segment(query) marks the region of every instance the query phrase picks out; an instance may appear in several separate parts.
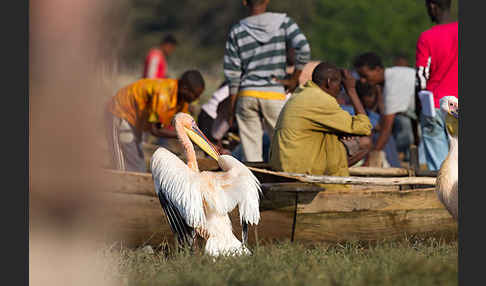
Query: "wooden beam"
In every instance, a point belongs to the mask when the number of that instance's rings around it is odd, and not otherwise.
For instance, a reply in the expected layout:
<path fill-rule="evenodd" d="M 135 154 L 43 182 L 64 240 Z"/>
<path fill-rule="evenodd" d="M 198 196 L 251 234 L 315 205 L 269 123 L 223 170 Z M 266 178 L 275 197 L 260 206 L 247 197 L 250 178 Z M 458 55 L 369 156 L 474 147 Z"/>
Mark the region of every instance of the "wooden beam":
<path fill-rule="evenodd" d="M 351 176 L 386 176 L 408 176 L 412 175 L 408 169 L 404 168 L 388 168 L 370 167 L 366 167 L 361 166 L 357 167 L 350 167 L 349 170 Z M 261 162 L 247 162 L 244 164 L 249 167 L 261 169 L 271 170 L 271 166 L 267 163 Z"/>
<path fill-rule="evenodd" d="M 314 193 L 318 192 L 323 191 L 323 188 L 317 185 L 313 184 L 298 182 L 290 182 L 288 183 L 263 183 L 262 186 L 262 190 L 270 192 L 309 192 Z"/>
<path fill-rule="evenodd" d="M 399 178 L 393 177 L 388 178 L 370 177 L 349 177 L 327 176 L 321 176 L 302 174 L 296 173 L 278 172 L 255 168 L 250 166 L 249 169 L 255 172 L 265 173 L 295 179 L 299 181 L 308 183 L 331 184 L 339 184 L 362 185 L 381 185 L 385 186 L 408 185 L 435 185 L 436 178 L 430 177 L 403 177 Z"/>
<path fill-rule="evenodd" d="M 386 177 L 403 176 L 409 176 L 410 173 L 408 169 L 403 168 L 389 168 L 367 167 L 350 167 L 349 172 L 351 176 L 378 176 L 378 177 L 382 176 Z"/>

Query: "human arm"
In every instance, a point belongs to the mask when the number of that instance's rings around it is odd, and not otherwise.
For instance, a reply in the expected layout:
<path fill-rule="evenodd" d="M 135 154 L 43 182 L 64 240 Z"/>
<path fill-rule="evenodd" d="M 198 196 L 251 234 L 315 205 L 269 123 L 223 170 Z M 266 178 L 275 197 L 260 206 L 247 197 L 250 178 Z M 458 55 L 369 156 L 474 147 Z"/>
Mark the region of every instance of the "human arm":
<path fill-rule="evenodd" d="M 234 118 L 234 112 L 236 104 L 237 95 L 229 95 L 228 97 L 218 104 L 217 111 L 218 117 L 220 116 L 226 121 L 227 121 L 230 127 L 232 126 Z"/>
<path fill-rule="evenodd" d="M 228 38 L 226 42 L 224 54 L 224 59 L 223 70 L 225 77 L 229 82 L 229 87 L 230 93 L 229 100 L 224 103 L 222 109 L 224 118 L 229 122 L 231 127 L 233 123 L 233 117 L 236 104 L 237 96 L 241 79 L 242 70 L 241 65 L 241 60 L 239 54 L 238 47 L 236 43 L 236 39 L 233 31 L 230 31 Z"/>
<path fill-rule="evenodd" d="M 167 128 L 161 128 L 159 123 L 150 123 L 150 133 L 155 136 L 158 137 L 173 138 L 177 138 L 177 135 L 175 131 Z"/>
<path fill-rule="evenodd" d="M 346 136 L 359 135 L 370 135 L 372 127 L 369 117 L 362 113 L 352 115 L 340 106 L 335 98 L 329 95 L 325 96 L 321 96 L 322 92 L 317 88 L 307 93 L 312 95 L 307 97 L 306 102 L 308 102 L 305 108 L 309 113 L 300 115 L 309 118 L 312 125 L 312 130 L 341 134 Z"/>
<path fill-rule="evenodd" d="M 384 115 L 384 102 L 383 95 L 382 86 L 377 84 L 377 85 L 374 86 L 375 91 L 377 96 L 377 101 L 376 106 L 378 110 L 378 113 L 382 115 L 383 113 Z"/>
<path fill-rule="evenodd" d="M 349 70 L 343 69 L 341 71 L 343 78 L 342 82 L 345 90 L 350 99 L 352 105 L 356 115 L 366 115 L 366 112 L 357 94 L 355 86 L 356 86 L 356 79 L 350 74 Z M 365 137 L 361 136 L 358 140 L 359 144 L 359 148 L 357 152 L 348 157 L 348 166 L 352 166 L 369 154 L 372 149 L 372 141 L 369 137 Z M 346 139 L 347 137 L 343 138 Z"/>
<path fill-rule="evenodd" d="M 302 70 L 294 69 L 294 70 L 290 77 L 285 79 L 274 79 L 284 85 L 285 89 L 286 87 L 286 92 L 293 92 L 298 85 L 299 83 L 299 79 L 302 72 Z"/>
<path fill-rule="evenodd" d="M 295 53 L 295 67 L 294 71 L 289 79 L 284 80 L 280 80 L 286 87 L 288 92 L 293 92 L 298 85 L 300 76 L 305 65 L 310 61 L 310 57 L 311 53 L 310 46 L 305 35 L 301 31 L 298 25 L 290 18 L 287 19 L 289 20 L 285 23 L 286 41 L 289 46 L 294 49 Z"/>
<path fill-rule="evenodd" d="M 343 71 L 342 69 L 343 83 L 344 89 L 345 89 L 351 101 L 351 103 L 354 109 L 356 114 L 362 114 L 366 115 L 365 109 L 364 108 L 357 94 L 355 86 L 356 86 L 356 81 L 349 71 L 349 70 L 344 69 Z"/>
<path fill-rule="evenodd" d="M 388 141 L 392 131 L 393 122 L 394 120 L 395 114 L 393 113 L 394 114 L 383 115 L 381 118 L 380 123 L 380 127 L 381 129 L 375 145 L 373 148 L 375 150 L 383 150 L 383 149 Z"/>
<path fill-rule="evenodd" d="M 427 83 L 429 79 L 430 68 L 431 62 L 431 58 L 430 53 L 426 39 L 426 34 L 422 33 L 419 38 L 417 42 L 416 49 L 416 76 L 417 80 L 418 90 L 422 90 L 426 89 Z"/>

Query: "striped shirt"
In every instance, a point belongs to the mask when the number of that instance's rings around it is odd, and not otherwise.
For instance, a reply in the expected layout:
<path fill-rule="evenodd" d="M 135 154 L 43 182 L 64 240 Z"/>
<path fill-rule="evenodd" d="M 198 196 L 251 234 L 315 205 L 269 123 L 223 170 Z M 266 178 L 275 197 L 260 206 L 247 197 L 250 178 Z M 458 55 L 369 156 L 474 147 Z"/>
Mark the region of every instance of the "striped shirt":
<path fill-rule="evenodd" d="M 272 77 L 283 79 L 286 74 L 286 66 L 287 58 L 286 51 L 287 45 L 295 49 L 296 69 L 302 70 L 304 66 L 310 59 L 310 47 L 308 41 L 295 22 L 285 14 L 268 12 L 259 15 L 247 17 L 231 28 L 225 47 L 224 60 L 224 72 L 225 76 L 230 82 L 230 94 L 236 94 L 240 91 L 247 90 L 276 92 L 286 94 L 282 84 L 272 80 Z"/>

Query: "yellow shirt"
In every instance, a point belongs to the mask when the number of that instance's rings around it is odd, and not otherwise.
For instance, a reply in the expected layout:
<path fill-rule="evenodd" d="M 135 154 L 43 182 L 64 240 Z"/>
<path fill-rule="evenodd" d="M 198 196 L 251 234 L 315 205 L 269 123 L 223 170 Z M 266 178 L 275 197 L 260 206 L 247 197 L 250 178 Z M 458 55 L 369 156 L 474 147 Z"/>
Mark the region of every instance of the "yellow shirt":
<path fill-rule="evenodd" d="M 178 83 L 176 79 L 141 79 L 121 89 L 112 98 L 108 105 L 108 109 L 116 116 L 124 119 L 139 130 L 148 130 L 149 126 L 147 123 L 154 123 L 159 122 L 164 126 L 169 126 L 174 115 L 179 112 L 188 112 L 188 102 L 178 102 L 177 94 L 178 92 Z"/>
<path fill-rule="evenodd" d="M 338 135 L 343 133 L 355 135 L 370 135 L 372 127 L 368 117 L 362 114 L 352 116 L 340 107 L 335 98 L 323 91 L 313 81 L 308 81 L 294 92 L 282 110 L 277 121 L 272 141 L 270 155 L 270 165 L 274 170 L 279 171 L 320 175 L 349 176 L 346 151 L 344 146 L 338 139 Z"/>

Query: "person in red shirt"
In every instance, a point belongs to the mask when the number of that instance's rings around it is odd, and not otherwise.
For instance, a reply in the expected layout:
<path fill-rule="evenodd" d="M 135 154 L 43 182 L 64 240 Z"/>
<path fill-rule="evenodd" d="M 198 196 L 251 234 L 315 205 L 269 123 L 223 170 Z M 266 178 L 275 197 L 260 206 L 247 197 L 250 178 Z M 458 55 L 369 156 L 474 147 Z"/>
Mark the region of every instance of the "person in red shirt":
<path fill-rule="evenodd" d="M 148 52 L 145 62 L 143 74 L 142 78 L 167 78 L 167 63 L 166 58 L 172 54 L 175 49 L 177 45 L 177 41 L 174 36 L 169 34 L 164 38 L 159 47 L 153 48 Z"/>
<path fill-rule="evenodd" d="M 432 93 L 435 112 L 435 116 L 425 115 L 423 112 L 420 116 L 420 122 L 425 150 L 425 154 L 427 165 L 430 170 L 438 170 L 448 153 L 449 147 L 448 139 L 445 127 L 445 120 L 439 108 L 439 102 L 442 97 L 447 96 L 453 96 L 458 97 L 458 21 L 452 21 L 450 10 L 451 6 L 451 0 L 425 0 L 427 11 L 430 18 L 436 25 L 422 33 L 418 39 L 416 49 L 416 66 L 418 90 L 426 90 Z"/>

